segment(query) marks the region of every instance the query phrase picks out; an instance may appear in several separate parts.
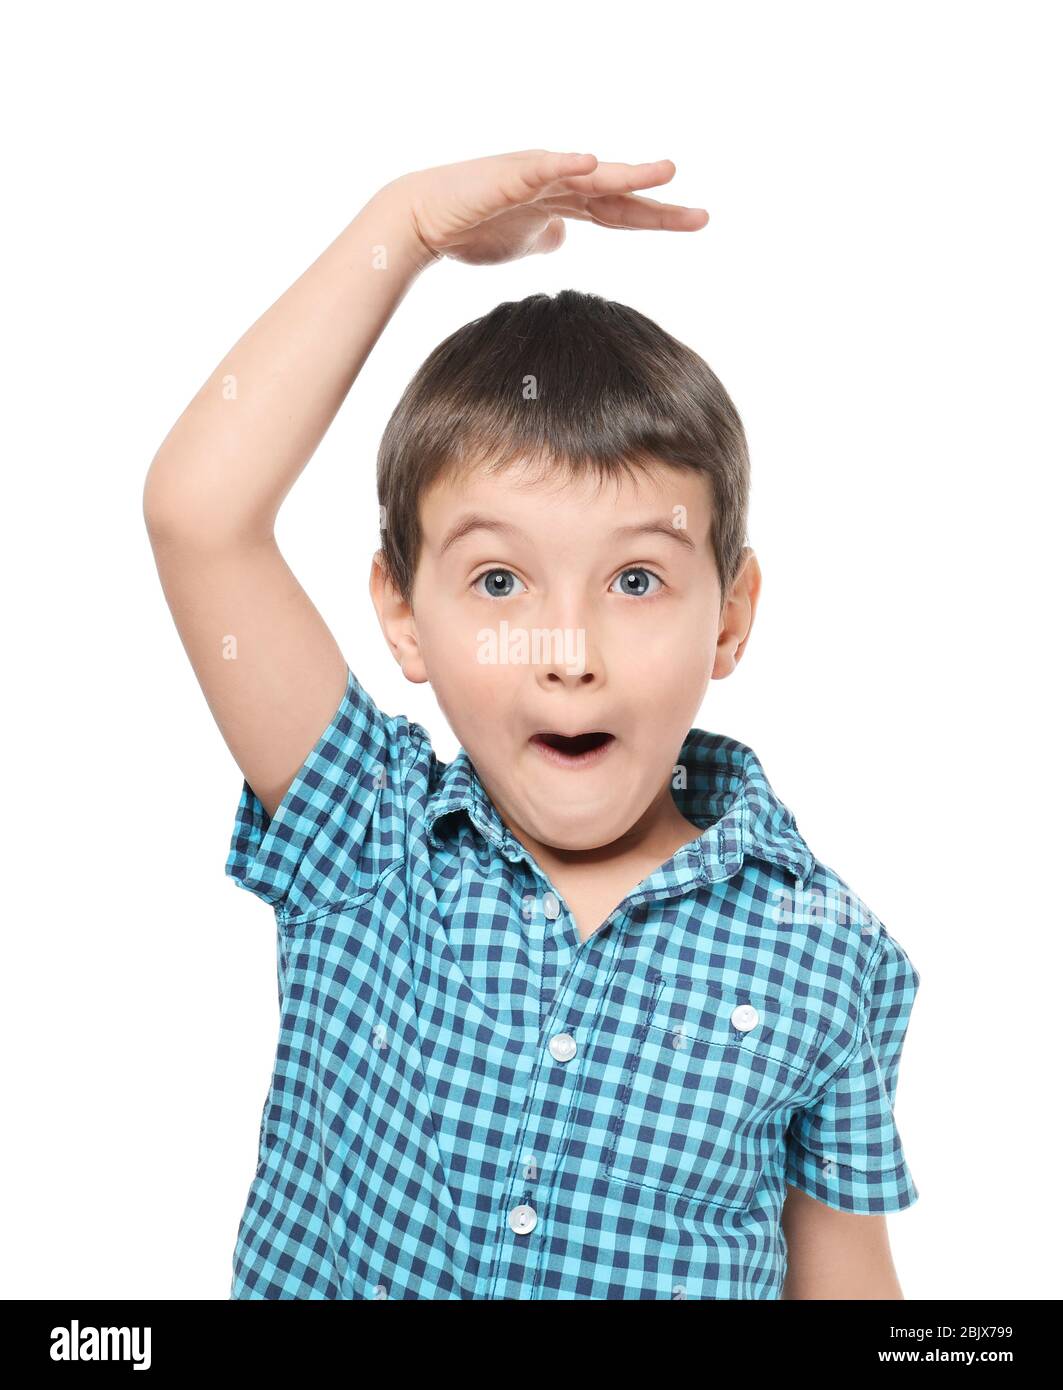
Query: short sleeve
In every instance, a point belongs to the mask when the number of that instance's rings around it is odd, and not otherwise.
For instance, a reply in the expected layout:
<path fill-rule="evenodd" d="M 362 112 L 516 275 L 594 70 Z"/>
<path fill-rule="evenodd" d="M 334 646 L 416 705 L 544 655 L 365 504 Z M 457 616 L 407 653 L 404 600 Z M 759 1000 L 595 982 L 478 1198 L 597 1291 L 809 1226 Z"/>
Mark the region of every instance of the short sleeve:
<path fill-rule="evenodd" d="M 225 870 L 227 876 L 274 907 L 280 921 L 335 906 L 372 887 L 385 869 L 403 856 L 405 823 L 402 796 L 406 769 L 417 726 L 383 714 L 348 667 L 347 685 L 339 706 L 291 783 L 272 820 L 245 777 L 240 795 Z"/>
<path fill-rule="evenodd" d="M 903 949 L 881 928 L 880 939 L 862 988 L 860 1031 L 856 1042 L 822 1094 L 811 1105 L 794 1113 L 787 1136 L 786 1181 L 836 1210 L 866 1214 L 896 1212 L 913 1204 L 919 1195 L 908 1166 L 893 1113 L 902 1049 L 920 978 Z"/>

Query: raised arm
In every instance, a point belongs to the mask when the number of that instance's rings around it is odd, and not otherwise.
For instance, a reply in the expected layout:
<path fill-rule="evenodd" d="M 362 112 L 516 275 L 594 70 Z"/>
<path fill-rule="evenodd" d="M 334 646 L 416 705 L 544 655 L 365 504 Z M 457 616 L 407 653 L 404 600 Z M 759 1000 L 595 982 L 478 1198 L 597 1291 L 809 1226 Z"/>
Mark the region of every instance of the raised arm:
<path fill-rule="evenodd" d="M 345 687 L 347 666 L 333 635 L 281 555 L 273 530 L 280 505 L 314 452 L 389 319 L 417 275 L 437 257 L 418 237 L 407 200 L 389 184 L 367 203 L 344 231 L 231 349 L 176 422 L 152 461 L 143 490 L 144 516 L 164 592 L 183 643 L 212 712 L 233 755 L 270 816 L 338 706 Z"/>

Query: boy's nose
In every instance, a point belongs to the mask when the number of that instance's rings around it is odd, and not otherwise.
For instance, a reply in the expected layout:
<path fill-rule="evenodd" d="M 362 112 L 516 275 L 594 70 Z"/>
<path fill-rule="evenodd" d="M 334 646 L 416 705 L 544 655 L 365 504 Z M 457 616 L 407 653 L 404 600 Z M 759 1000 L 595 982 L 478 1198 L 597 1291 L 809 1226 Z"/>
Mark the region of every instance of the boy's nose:
<path fill-rule="evenodd" d="M 559 682 L 571 686 L 589 686 L 604 678 L 604 666 L 594 624 L 592 606 L 586 603 L 584 594 L 578 584 L 571 587 L 559 586 L 546 597 L 536 614 L 535 621 L 543 625 L 539 630 L 542 639 L 532 654 L 537 679 L 543 684 L 556 688 Z"/>
<path fill-rule="evenodd" d="M 540 681 L 548 686 L 566 685 L 574 688 L 598 683 L 599 678 L 594 670 L 575 673 L 565 666 L 559 665 L 551 665 L 541 669 Z"/>
<path fill-rule="evenodd" d="M 601 655 L 586 629 L 578 627 L 550 629 L 548 641 L 545 637 L 537 654 L 536 675 L 541 684 L 552 686 L 563 684 L 573 687 L 586 686 L 600 682 L 603 675 Z"/>

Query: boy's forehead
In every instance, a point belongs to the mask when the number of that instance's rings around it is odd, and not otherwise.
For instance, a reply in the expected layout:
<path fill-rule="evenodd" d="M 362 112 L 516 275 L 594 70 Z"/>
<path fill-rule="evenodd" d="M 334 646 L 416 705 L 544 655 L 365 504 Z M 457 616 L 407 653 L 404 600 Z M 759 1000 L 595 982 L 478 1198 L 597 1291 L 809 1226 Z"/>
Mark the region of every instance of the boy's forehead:
<path fill-rule="evenodd" d="M 466 518 L 491 516 L 520 527 L 525 532 L 547 534 L 571 523 L 588 535 L 642 522 L 664 522 L 675 530 L 687 530 L 696 541 L 708 535 L 711 510 L 708 478 L 694 471 L 655 461 L 607 476 L 588 466 L 585 470 L 545 469 L 518 461 L 494 470 L 483 467 L 443 475 L 422 495 L 420 511 L 423 537 L 437 553 Z"/>

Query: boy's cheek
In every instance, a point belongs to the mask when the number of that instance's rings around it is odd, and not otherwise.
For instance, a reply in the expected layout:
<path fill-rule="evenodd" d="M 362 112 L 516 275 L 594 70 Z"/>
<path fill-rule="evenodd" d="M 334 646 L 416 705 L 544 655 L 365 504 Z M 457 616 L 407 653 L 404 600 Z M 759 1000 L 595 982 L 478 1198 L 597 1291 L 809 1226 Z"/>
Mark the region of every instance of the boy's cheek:
<path fill-rule="evenodd" d="M 480 663 L 464 653 L 436 653 L 437 658 L 428 668 L 434 695 L 450 726 L 461 744 L 472 754 L 479 749 L 489 751 L 504 741 L 508 750 L 519 736 L 527 715 L 520 693 L 519 674 L 514 668 Z"/>

